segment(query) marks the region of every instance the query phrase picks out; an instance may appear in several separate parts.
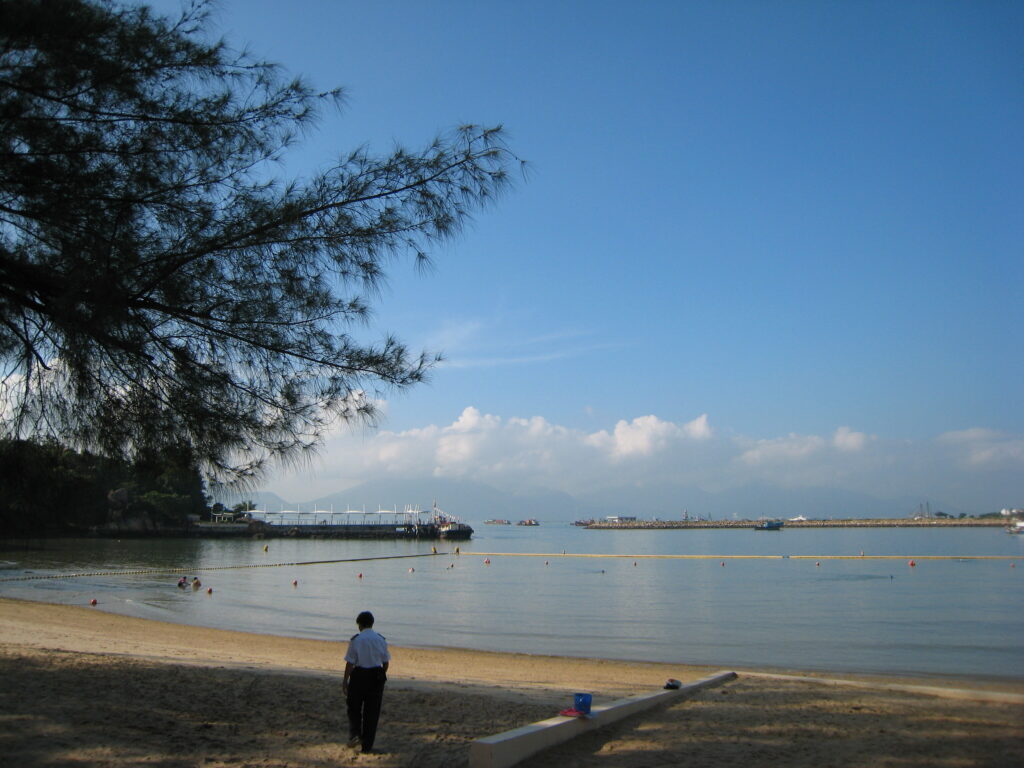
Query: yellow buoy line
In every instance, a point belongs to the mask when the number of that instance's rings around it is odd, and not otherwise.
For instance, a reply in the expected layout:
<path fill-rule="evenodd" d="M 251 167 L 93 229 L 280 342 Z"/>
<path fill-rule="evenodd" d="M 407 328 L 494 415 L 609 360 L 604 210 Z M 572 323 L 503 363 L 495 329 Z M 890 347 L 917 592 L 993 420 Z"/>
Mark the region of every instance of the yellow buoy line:
<path fill-rule="evenodd" d="M 788 559 L 831 560 L 1008 560 L 1019 560 L 1024 558 L 1005 555 L 840 555 L 723 555 L 701 554 L 625 554 L 603 553 L 522 553 L 500 552 L 466 552 L 460 553 L 465 556 L 559 558 L 607 558 L 639 560 L 644 559 L 685 559 L 732 560 L 765 559 L 779 560 Z"/>
<path fill-rule="evenodd" d="M 151 568 L 131 570 L 82 572 L 78 573 L 20 576 L 0 578 L 0 582 L 7 582 L 37 580 L 134 575 L 188 573 L 257 568 L 294 567 L 410 558 L 431 557 L 444 553 L 431 552 L 416 554 L 394 555 L 283 563 L 262 563 L 216 566 Z"/>

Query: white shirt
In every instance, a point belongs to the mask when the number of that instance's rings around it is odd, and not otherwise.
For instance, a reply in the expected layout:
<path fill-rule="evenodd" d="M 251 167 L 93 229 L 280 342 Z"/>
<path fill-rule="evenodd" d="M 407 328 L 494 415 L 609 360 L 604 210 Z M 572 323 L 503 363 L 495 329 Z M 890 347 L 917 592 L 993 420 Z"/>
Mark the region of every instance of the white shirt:
<path fill-rule="evenodd" d="M 371 628 L 364 628 L 356 635 L 352 637 L 344 660 L 359 668 L 377 668 L 390 661 L 390 656 L 385 638 L 378 634 Z"/>

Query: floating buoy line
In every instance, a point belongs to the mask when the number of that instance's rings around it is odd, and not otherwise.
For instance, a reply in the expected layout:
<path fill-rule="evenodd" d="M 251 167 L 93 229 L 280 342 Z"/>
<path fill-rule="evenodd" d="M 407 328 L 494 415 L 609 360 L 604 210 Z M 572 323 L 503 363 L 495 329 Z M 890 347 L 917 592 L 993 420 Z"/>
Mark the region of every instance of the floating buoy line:
<path fill-rule="evenodd" d="M 635 567 L 638 560 L 719 560 L 724 567 L 726 560 L 815 560 L 817 565 L 824 560 L 905 560 L 911 565 L 916 565 L 915 561 L 936 560 L 984 561 L 989 560 L 1015 561 L 1022 558 L 1010 555 L 922 555 L 916 556 L 896 555 L 732 555 L 690 554 L 632 554 L 586 553 L 454 552 L 458 555 L 485 557 L 485 564 L 490 565 L 490 557 L 522 557 L 545 558 L 545 566 L 551 558 L 593 558 L 632 559 Z M 294 567 L 443 556 L 453 554 L 435 551 L 428 553 L 408 554 L 278 563 L 257 563 L 217 566 L 152 568 L 127 570 L 98 571 L 41 575 L 35 574 L 0 578 L 0 583 L 8 582 L 134 575 L 187 573 L 261 568 Z"/>
<path fill-rule="evenodd" d="M 111 571 L 99 571 L 42 575 L 29 575 L 0 578 L 0 582 L 8 582 L 21 581 L 133 575 L 186 573 L 261 568 L 294 567 L 398 559 L 429 557 L 447 554 L 430 552 L 418 554 L 393 555 L 298 562 L 274 563 L 262 563 L 216 566 L 154 568 Z"/>
<path fill-rule="evenodd" d="M 1021 560 L 1021 556 L 1005 555 L 921 555 L 917 556 L 899 555 L 727 555 L 699 554 L 641 554 L 583 553 L 524 553 L 502 552 L 461 552 L 463 556 L 494 557 L 578 558 L 609 558 L 638 560 L 645 559 L 741 560 L 748 559 L 774 560 L 801 559 L 820 561 L 827 560 L 1004 560 Z"/>

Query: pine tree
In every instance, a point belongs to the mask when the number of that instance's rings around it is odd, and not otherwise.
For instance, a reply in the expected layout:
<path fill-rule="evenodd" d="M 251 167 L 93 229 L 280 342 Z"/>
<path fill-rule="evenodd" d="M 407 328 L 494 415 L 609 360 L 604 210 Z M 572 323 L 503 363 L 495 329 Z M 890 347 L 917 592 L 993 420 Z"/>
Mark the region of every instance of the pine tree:
<path fill-rule="evenodd" d="M 384 157 L 357 149 L 304 182 L 276 179 L 271 171 L 300 134 L 341 97 L 340 91 L 317 92 L 301 79 L 287 80 L 278 66 L 253 59 L 201 34 L 209 3 L 199 1 L 174 20 L 110 0 L 5 0 L 0 6 L 0 361 L 0 406 L 4 437 L 47 439 L 129 460 L 168 447 L 189 452 L 211 476 L 230 483 L 252 480 L 272 457 L 291 458 L 314 446 L 334 419 L 372 419 L 374 395 L 422 382 L 434 360 L 388 336 L 373 344 L 356 337 L 390 257 L 405 255 L 423 261 L 431 244 L 456 235 L 468 216 L 506 189 L 515 160 L 499 128 L 462 127 L 415 152 L 399 148 Z"/>

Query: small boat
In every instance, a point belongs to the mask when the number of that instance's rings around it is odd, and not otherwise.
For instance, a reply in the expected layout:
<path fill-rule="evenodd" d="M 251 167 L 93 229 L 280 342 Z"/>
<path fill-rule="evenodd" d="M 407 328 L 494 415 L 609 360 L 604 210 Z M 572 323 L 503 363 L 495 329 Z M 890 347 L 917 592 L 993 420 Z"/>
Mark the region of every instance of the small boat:
<path fill-rule="evenodd" d="M 522 526 L 538 526 L 541 524 L 536 519 L 531 518 L 522 520 L 517 523 L 517 525 Z"/>
<path fill-rule="evenodd" d="M 594 524 L 596 521 L 593 519 L 581 519 L 573 522 L 572 525 L 581 527 L 585 527 Z"/>
<path fill-rule="evenodd" d="M 483 521 L 485 525 L 511 525 L 510 521 L 506 519 L 491 519 Z"/>
<path fill-rule="evenodd" d="M 754 526 L 754 530 L 773 531 L 777 531 L 782 529 L 784 524 L 783 520 L 760 520 Z"/>
<path fill-rule="evenodd" d="M 1010 534 L 1024 534 L 1024 520 L 1017 520 L 1011 525 L 1006 528 L 1006 532 Z"/>
<path fill-rule="evenodd" d="M 432 508 L 433 514 L 433 518 L 432 522 L 436 526 L 439 538 L 451 540 L 466 540 L 470 539 L 473 533 L 472 527 L 452 516 L 445 513 L 437 506 L 435 501 Z"/>

